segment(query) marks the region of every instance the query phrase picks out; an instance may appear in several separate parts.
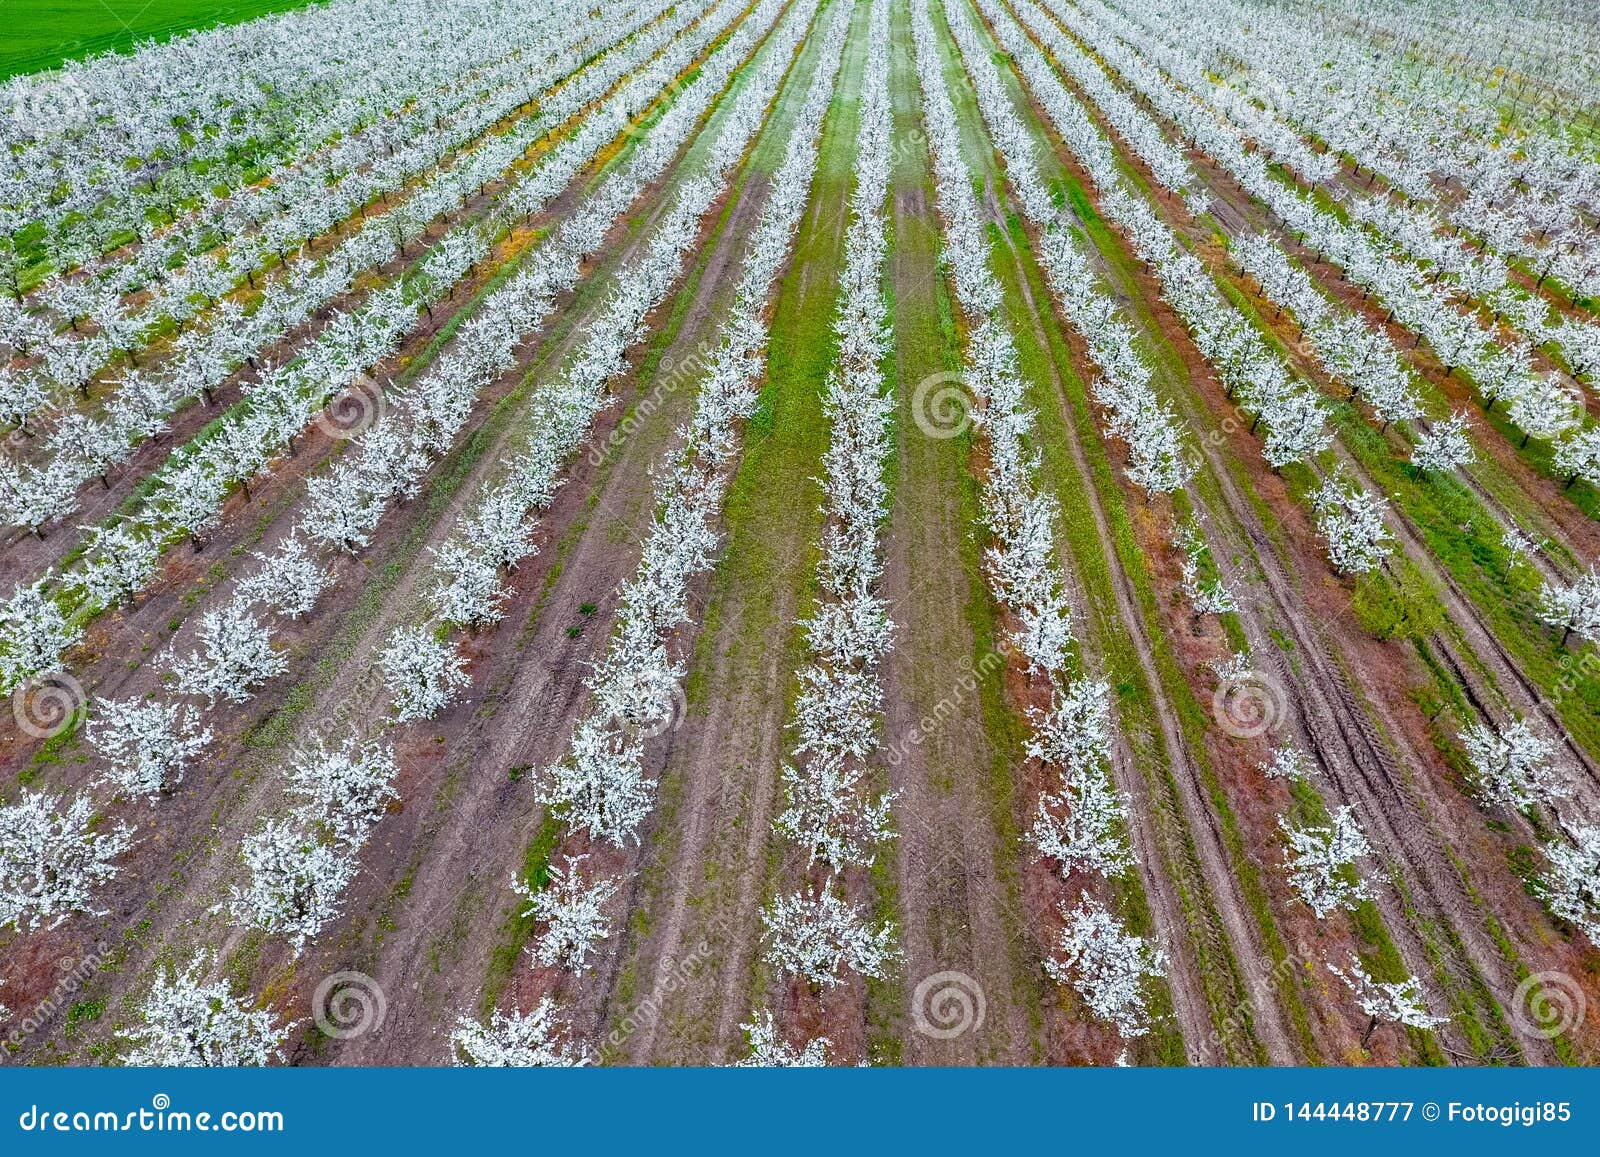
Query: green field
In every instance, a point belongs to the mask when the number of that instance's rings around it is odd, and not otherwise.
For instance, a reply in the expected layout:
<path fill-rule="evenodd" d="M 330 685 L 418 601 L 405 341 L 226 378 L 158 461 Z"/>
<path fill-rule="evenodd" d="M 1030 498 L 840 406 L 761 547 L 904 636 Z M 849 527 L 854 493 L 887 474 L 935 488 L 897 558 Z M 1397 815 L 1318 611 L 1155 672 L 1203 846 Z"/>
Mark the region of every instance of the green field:
<path fill-rule="evenodd" d="M 0 37 L 0 79 L 51 67 L 66 59 L 76 59 L 108 50 L 124 50 L 137 41 L 153 37 L 164 38 L 189 29 L 241 22 L 264 14 L 306 6 L 307 0 L 0 0 L 0 14 L 5 18 L 5 35 Z"/>

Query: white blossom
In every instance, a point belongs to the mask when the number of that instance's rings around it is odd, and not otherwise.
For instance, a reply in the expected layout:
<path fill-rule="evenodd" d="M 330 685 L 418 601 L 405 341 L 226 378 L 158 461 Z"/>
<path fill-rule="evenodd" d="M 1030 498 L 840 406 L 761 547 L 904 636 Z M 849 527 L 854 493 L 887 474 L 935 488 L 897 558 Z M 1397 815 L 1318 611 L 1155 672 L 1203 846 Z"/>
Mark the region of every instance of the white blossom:
<path fill-rule="evenodd" d="M 1575 925 L 1587 935 L 1592 944 L 1600 944 L 1600 827 L 1585 825 L 1573 830 L 1571 840 L 1556 839 L 1545 845 L 1545 852 L 1551 868 L 1540 884 L 1540 889 L 1554 915 Z"/>
<path fill-rule="evenodd" d="M 1184 558 L 1181 567 L 1181 588 L 1195 615 L 1236 613 L 1239 609 L 1239 602 L 1220 578 L 1205 584 L 1200 577 L 1200 561 L 1210 552 L 1197 527 L 1191 526 L 1183 544 Z"/>
<path fill-rule="evenodd" d="M 258 685 L 288 670 L 288 659 L 271 646 L 271 630 L 242 605 L 233 603 L 204 613 L 196 633 L 201 649 L 170 661 L 179 688 L 184 694 L 203 695 L 214 706 L 219 696 L 235 703 L 245 702 Z"/>
<path fill-rule="evenodd" d="M 1481 722 L 1473 722 L 1460 736 L 1475 775 L 1475 786 L 1486 803 L 1520 810 L 1570 796 L 1572 789 L 1566 784 L 1561 768 L 1552 762 L 1556 743 L 1539 735 L 1523 719 L 1517 718 L 1498 732 Z"/>
<path fill-rule="evenodd" d="M 1340 573 L 1364 573 L 1376 570 L 1393 549 L 1394 538 L 1385 525 L 1383 516 L 1387 504 L 1354 484 L 1344 485 L 1337 476 L 1329 478 L 1313 497 L 1317 529 L 1326 542 L 1330 561 Z"/>
<path fill-rule="evenodd" d="M 788 805 L 774 822 L 774 828 L 808 852 L 808 865 L 820 860 L 837 870 L 849 864 L 871 866 L 877 846 L 895 835 L 889 825 L 889 811 L 894 794 L 872 795 L 869 769 L 842 756 L 829 752 L 815 755 L 804 771 L 785 763 L 781 777 Z"/>
<path fill-rule="evenodd" d="M 42 582 L 29 586 L 18 586 L 10 599 L 0 604 L 0 621 L 4 621 L 4 633 L 0 637 L 0 693 L 6 693 L 36 676 L 60 670 L 62 653 L 81 639 L 82 629 L 70 623 L 57 602 L 45 594 Z"/>
<path fill-rule="evenodd" d="M 842 970 L 848 969 L 869 978 L 883 978 L 889 965 L 901 957 L 893 942 L 895 929 L 891 923 L 872 929 L 861 911 L 847 902 L 829 882 L 814 899 L 803 892 L 780 896 L 762 911 L 766 961 L 782 974 L 800 976 L 815 986 L 829 988 L 843 982 Z"/>
<path fill-rule="evenodd" d="M 435 610 L 441 620 L 454 626 L 474 628 L 499 621 L 503 613 L 500 606 L 506 595 L 500 584 L 496 560 L 473 545 L 451 540 L 435 551 L 435 568 L 441 579 L 431 596 Z"/>
<path fill-rule="evenodd" d="M 359 845 L 390 804 L 399 798 L 393 786 L 399 772 L 392 750 L 381 744 L 361 741 L 349 735 L 338 748 L 330 749 L 320 740 L 295 754 L 287 773 L 287 791 L 297 799 L 295 813 L 305 825 L 320 825 L 339 841 Z"/>
<path fill-rule="evenodd" d="M 397 719 L 401 722 L 431 718 L 453 701 L 457 691 L 470 681 L 464 670 L 465 662 L 450 644 L 440 640 L 424 628 L 400 627 L 393 632 L 379 659 L 388 686 L 393 695 Z"/>
<path fill-rule="evenodd" d="M 1434 423 L 1431 429 L 1417 442 L 1412 455 L 1412 462 L 1419 470 L 1446 472 L 1475 461 L 1475 453 L 1466 434 L 1468 427 L 1464 414 L 1456 413 L 1446 419 Z"/>
<path fill-rule="evenodd" d="M 1125 1039 L 1143 1036 L 1151 1027 L 1146 1004 L 1147 982 L 1165 975 L 1166 953 L 1148 944 L 1144 938 L 1129 933 L 1119 920 L 1094 898 L 1086 896 L 1077 907 L 1062 907 L 1065 924 L 1058 937 L 1055 954 L 1045 960 L 1045 969 L 1056 981 L 1073 986 L 1096 1016 L 1112 1024 Z"/>
<path fill-rule="evenodd" d="M 459 1066 L 497 1067 L 570 1067 L 588 1064 L 581 1050 L 569 1044 L 561 1027 L 557 1024 L 554 1001 L 544 996 L 530 1013 L 495 1013 L 487 1026 L 469 1017 L 460 1017 L 451 1036 L 453 1063 Z"/>
<path fill-rule="evenodd" d="M 197 955 L 182 973 L 164 968 L 138 1009 L 139 1024 L 120 1036 L 130 1047 L 122 1062 L 133 1067 L 234 1067 L 261 1066 L 284 1059 L 281 1049 L 294 1025 L 280 1025 L 271 1010 L 254 1008 L 235 996 L 226 980 L 202 981 L 202 957 Z"/>
<path fill-rule="evenodd" d="M 159 559 L 159 545 L 125 523 L 110 527 L 86 527 L 88 538 L 84 548 L 84 571 L 75 581 L 93 603 L 108 607 L 128 599 L 143 586 Z"/>
<path fill-rule="evenodd" d="M 320 594 L 332 579 L 331 574 L 311 558 L 303 541 L 296 535 L 290 535 L 273 554 L 258 554 L 254 556 L 261 564 L 258 570 L 238 583 L 238 594 L 243 600 L 262 604 L 291 618 L 299 618 L 311 610 Z"/>
<path fill-rule="evenodd" d="M 1354 910 L 1360 902 L 1371 898 L 1370 888 L 1358 872 L 1357 861 L 1372 854 L 1372 848 L 1357 825 L 1351 808 L 1344 805 L 1331 814 L 1331 826 L 1310 826 L 1297 829 L 1280 816 L 1279 824 L 1289 844 L 1285 859 L 1289 880 L 1299 897 L 1321 918 L 1338 909 Z"/>
<path fill-rule="evenodd" d="M 119 870 L 113 863 L 132 843 L 132 830 L 120 822 L 104 831 L 93 825 L 95 807 L 87 796 L 77 795 L 63 805 L 63 797 L 24 789 L 18 802 L 0 807 L 0 927 L 11 925 L 23 930 L 57 926 L 75 912 L 96 913 L 91 904 L 92 889 L 112 879 Z"/>
<path fill-rule="evenodd" d="M 1430 1015 L 1422 998 L 1420 983 L 1415 976 L 1398 982 L 1375 981 L 1357 956 L 1352 956 L 1348 973 L 1330 963 L 1329 969 L 1349 986 L 1356 998 L 1358 1006 L 1371 1018 L 1363 1039 L 1363 1045 L 1380 1023 L 1392 1023 L 1419 1029 L 1431 1029 L 1449 1022 L 1450 1018 Z"/>
<path fill-rule="evenodd" d="M 644 776 L 642 768 L 643 738 L 636 732 L 611 726 L 611 717 L 590 717 L 582 720 L 574 731 L 567 758 L 551 766 L 541 778 L 537 799 L 555 810 L 570 825 L 596 838 L 619 844 L 636 836 L 639 827 L 652 810 L 656 782 Z"/>
<path fill-rule="evenodd" d="M 1267 777 L 1295 781 L 1304 781 L 1316 767 L 1309 756 L 1298 748 L 1290 746 L 1273 748 L 1271 760 L 1260 763 L 1260 768 Z"/>
<path fill-rule="evenodd" d="M 1040 856 L 1057 861 L 1063 877 L 1075 871 L 1093 872 L 1108 878 L 1124 875 L 1137 861 L 1127 842 L 1128 803 L 1125 796 L 1113 788 L 1107 776 L 1097 767 L 1085 768 L 1070 776 L 1063 791 L 1040 796 L 1036 819 L 1026 838 Z"/>
<path fill-rule="evenodd" d="M 1541 589 L 1536 614 L 1547 625 L 1561 629 L 1563 646 L 1571 634 L 1576 633 L 1585 641 L 1600 641 L 1600 573 L 1592 567 L 1569 586 L 1547 581 Z"/>
<path fill-rule="evenodd" d="M 574 971 L 582 971 L 586 960 L 598 943 L 611 935 L 612 923 L 603 910 L 618 890 L 617 883 L 606 879 L 585 882 L 578 869 L 585 857 L 567 856 L 565 866 L 551 864 L 549 870 L 549 879 L 543 888 L 535 888 L 519 879 L 513 880 L 512 888 L 528 900 L 530 905 L 522 916 L 533 918 L 545 927 L 528 951 L 540 966 L 561 966 Z"/>
<path fill-rule="evenodd" d="M 749 1053 L 736 1063 L 741 1067 L 823 1067 L 828 1064 L 827 1051 L 831 1044 L 827 1037 L 813 1038 L 797 1049 L 786 1042 L 779 1033 L 772 1012 L 765 1011 L 758 1014 L 752 1021 L 741 1026 L 748 1039 Z"/>
<path fill-rule="evenodd" d="M 186 706 L 155 701 L 99 699 L 86 731 L 90 742 L 110 764 L 104 778 L 129 795 L 144 795 L 153 799 L 177 786 L 191 758 L 210 742 L 211 730 L 202 728 L 197 712 Z"/>
<path fill-rule="evenodd" d="M 298 954 L 306 942 L 338 915 L 341 894 L 355 875 L 356 865 L 346 852 L 328 845 L 296 821 L 272 819 L 244 838 L 240 854 L 249 880 L 231 885 L 225 907 L 235 924 L 287 937 Z"/>

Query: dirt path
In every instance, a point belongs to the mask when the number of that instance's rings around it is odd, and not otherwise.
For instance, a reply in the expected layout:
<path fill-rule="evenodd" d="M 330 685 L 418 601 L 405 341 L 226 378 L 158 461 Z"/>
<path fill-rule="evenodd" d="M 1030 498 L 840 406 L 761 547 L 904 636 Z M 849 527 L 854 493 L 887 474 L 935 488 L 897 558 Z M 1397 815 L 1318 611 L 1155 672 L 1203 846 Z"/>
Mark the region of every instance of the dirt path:
<path fill-rule="evenodd" d="M 1287 566 L 1252 505 L 1238 489 L 1217 445 L 1202 437 L 1202 449 L 1225 498 L 1228 518 L 1210 520 L 1228 540 L 1218 559 L 1230 553 L 1250 558 L 1260 567 L 1258 582 L 1225 563 L 1221 568 L 1236 593 L 1254 585 L 1254 605 L 1273 607 L 1274 628 L 1291 638 L 1293 662 L 1254 615 L 1243 615 L 1259 660 L 1266 662 L 1297 708 L 1300 729 L 1323 764 L 1341 802 L 1352 803 L 1370 840 L 1385 854 L 1402 892 L 1379 895 L 1379 909 L 1409 964 L 1418 971 L 1441 945 L 1424 942 L 1416 930 L 1419 914 L 1439 929 L 1457 957 L 1443 965 L 1463 994 L 1487 980 L 1497 994 L 1508 996 L 1517 983 L 1487 931 L 1482 901 L 1468 892 L 1457 868 L 1446 853 L 1453 834 L 1436 826 L 1444 813 L 1437 800 L 1419 796 L 1416 780 L 1401 769 L 1431 765 L 1436 756 L 1405 741 L 1414 728 L 1398 719 L 1388 702 L 1393 692 L 1410 683 L 1389 647 L 1382 660 L 1391 670 L 1373 680 L 1390 694 L 1357 696 L 1349 680 L 1352 672 L 1366 668 L 1349 657 L 1351 652 L 1375 652 L 1346 628 L 1350 613 L 1341 605 L 1328 606 L 1316 622 L 1304 613 L 1317 602 L 1294 576 L 1326 572 L 1301 511 L 1279 525 L 1296 531 L 1304 543 Z M 1184 404 L 1192 421 L 1213 425 L 1205 414 L 1226 413 L 1230 407 L 1219 385 L 1208 375 L 1195 381 L 1205 395 L 1198 412 Z M 1518 1044 L 1533 1057 L 1547 1058 L 1549 1043 L 1523 1030 Z M 1234 433 L 1235 455 L 1246 462 L 1257 449 L 1243 429 Z M 1469 1056 L 1465 1039 L 1454 1044 Z M 1241 541 L 1231 527 L 1243 529 Z"/>
<path fill-rule="evenodd" d="M 1499 699 L 1520 714 L 1541 718 L 1591 785 L 1600 785 L 1600 763 L 1570 735 L 1548 698 L 1524 672 L 1479 608 L 1445 567 L 1436 560 L 1418 528 L 1400 506 L 1390 508 L 1400 522 L 1405 555 L 1445 594 L 1450 620 L 1460 630 L 1471 660 L 1461 653 L 1462 642 L 1442 632 L 1430 641 L 1448 656 L 1468 696 L 1481 705 Z M 1463 470 L 1463 481 L 1486 507 L 1508 525 L 1518 525 L 1550 538 L 1572 558 L 1589 558 L 1600 550 L 1600 527 L 1565 500 L 1536 503 L 1538 513 L 1545 516 L 1535 528 L 1514 517 L 1478 474 L 1485 464 Z M 1271 227 L 1272 217 L 1214 165 L 1203 160 L 1198 163 L 1217 202 L 1236 205 L 1238 218 L 1251 223 L 1228 228 L 1229 235 Z M 1366 314 L 1369 323 L 1381 326 L 1381 309 L 1363 302 L 1343 277 L 1327 277 L 1336 267 L 1320 262 L 1289 238 L 1279 238 L 1328 293 Z M 1497 456 L 1491 468 L 1511 471 L 1514 481 L 1535 487 L 1533 492 L 1554 491 L 1553 483 L 1534 474 L 1517 454 Z M 1331 396 L 1340 396 L 1321 369 L 1304 351 L 1290 353 L 1295 368 Z M 1546 551 L 1538 553 L 1532 562 L 1549 581 L 1572 581 L 1573 571 Z M 1383 486 L 1348 452 L 1340 453 L 1345 468 L 1369 490 L 1382 492 Z M 1245 291 L 1241 276 L 1208 254 L 1213 273 Z M 1418 370 L 1443 392 L 1446 380 L 1437 365 L 1416 365 Z M 1207 235 L 1190 221 L 1180 221 L 1180 227 L 1202 248 Z M 1479 663 L 1489 667 L 1495 679 L 1492 692 L 1473 671 Z M 1395 327 L 1392 339 L 1405 332 Z M 1403 349 L 1406 343 L 1396 340 L 1396 348 Z"/>
<path fill-rule="evenodd" d="M 1268 980 L 1274 968 L 1260 938 L 1219 828 L 1206 799 L 1206 789 L 1153 659 L 1153 650 L 1128 572 L 1120 565 L 1113 568 L 1117 622 L 1134 641 L 1146 685 L 1156 690 L 1151 701 L 1180 791 L 1187 834 L 1193 839 L 1205 886 L 1222 927 L 1213 931 L 1190 930 L 1215 942 L 1212 947 L 1229 955 L 1249 952 L 1239 971 L 1256 1015 L 1252 1022 L 1272 1064 L 1292 1064 L 1301 1059 L 1286 1027 L 1274 990 Z M 1212 1024 L 1190 962 L 1174 984 L 1177 1009 L 1194 1060 L 1205 1059 L 1204 1044 Z M 1162 858 L 1167 866 L 1158 892 L 1161 907 L 1171 918 L 1179 914 L 1168 873 L 1183 872 L 1176 865 L 1182 832 L 1165 832 Z M 1091 487 L 1090 514 L 1100 541 L 1111 542 L 1112 534 L 1101 495 Z M 1141 775 L 1118 785 L 1146 799 L 1142 825 L 1154 831 L 1153 814 Z M 1093 478 L 1082 444 L 1074 436 L 1068 444 L 1081 477 Z M 1041 340 L 1046 341 L 1036 303 L 1029 297 L 1028 303 Z M 1064 385 L 1057 375 L 1050 384 L 1066 406 Z M 1173 924 L 1163 943 L 1179 944 Z"/>
<path fill-rule="evenodd" d="M 1398 765 L 1368 714 L 1376 705 L 1358 701 L 1347 683 L 1348 666 L 1329 655 L 1327 630 L 1334 614 L 1314 633 L 1305 619 L 1306 593 L 1291 580 L 1251 503 L 1237 490 L 1213 439 L 1199 438 L 1204 454 L 1224 497 L 1228 518 L 1209 521 L 1228 537 L 1225 543 L 1213 543 L 1214 555 L 1253 558 L 1262 569 L 1258 580 L 1230 565 L 1223 568 L 1237 594 L 1264 582 L 1268 605 L 1276 605 L 1277 630 L 1291 633 L 1294 661 L 1291 665 L 1258 622 L 1246 618 L 1258 642 L 1258 657 L 1268 656 L 1282 685 L 1294 691 L 1303 707 L 1303 722 L 1341 795 L 1355 803 L 1375 844 L 1397 855 L 1404 865 L 1407 905 L 1422 905 L 1446 930 L 1446 938 L 1461 945 L 1458 981 L 1463 989 L 1472 989 L 1476 975 L 1500 978 L 1496 989 L 1507 992 L 1504 963 L 1484 930 L 1484 915 L 1443 852 L 1443 841 L 1428 827 Z M 1179 399 L 1180 408 L 1198 430 L 1216 425 L 1212 416 L 1232 409 L 1195 350 L 1184 351 L 1201 372 L 1190 376 L 1205 398 L 1197 410 L 1186 395 Z M 1383 908 L 1386 928 L 1410 943 L 1405 955 L 1417 968 L 1429 957 L 1410 929 L 1416 918 L 1392 901 Z M 1180 322 L 1161 304 L 1155 284 L 1148 283 L 1143 292 L 1157 313 L 1168 313 L 1161 327 L 1176 344 L 1187 346 Z M 1386 736 L 1403 734 L 1388 709 L 1378 707 Z M 1383 687 L 1405 686 L 1404 679 L 1391 674 L 1378 681 Z M 1296 559 L 1294 574 L 1317 573 L 1306 569 L 1309 560 Z M 1076 175 L 1087 190 L 1093 187 L 1082 173 Z M 1297 514 L 1291 521 L 1298 531 L 1304 519 Z M 1234 527 L 1244 528 L 1245 538 L 1239 539 Z M 1170 217 L 1174 210 L 1157 198 Z M 1241 430 L 1234 437 L 1248 443 Z"/>
<path fill-rule="evenodd" d="M 884 590 L 897 625 L 896 648 L 884 665 L 886 735 L 896 755 L 890 766 L 899 831 L 898 888 L 905 921 L 902 936 L 912 1000 L 926 978 L 949 972 L 970 978 L 985 999 L 985 1020 L 970 1031 L 948 1038 L 921 1031 L 905 1035 L 905 1060 L 920 1064 L 1028 1064 L 1043 1055 L 1037 1020 L 1050 997 L 1031 938 L 1019 877 L 1014 780 L 1022 762 L 1019 737 L 986 715 L 984 696 L 1001 697 L 997 626 L 969 544 L 980 534 L 968 439 L 928 439 L 914 420 L 915 388 L 951 356 L 937 337 L 939 302 L 947 293 L 933 264 L 932 203 L 922 195 L 927 179 L 920 156 L 917 170 L 895 180 L 890 278 L 894 287 L 897 379 L 900 384 L 899 475 L 887 544 Z M 944 1027 L 929 1017 L 932 991 L 913 1006 L 914 1026 Z M 910 66 L 908 42 L 901 57 Z"/>
<path fill-rule="evenodd" d="M 888 263 L 899 408 L 894 498 L 887 538 L 884 590 L 897 626 L 895 645 L 883 668 L 889 767 L 899 839 L 896 882 L 901 911 L 908 1023 L 903 1032 L 904 1061 L 915 1064 L 1021 1064 L 1085 1059 L 1058 1009 L 1059 999 L 1039 964 L 1043 951 L 1026 898 L 1018 816 L 1025 730 L 1005 706 L 1005 661 L 996 614 L 980 572 L 981 530 L 973 432 L 946 439 L 928 434 L 923 382 L 960 364 L 949 287 L 939 266 L 940 226 L 931 191 L 931 163 L 923 133 L 908 7 L 897 4 L 893 17 L 890 89 L 896 139 L 909 143 L 897 151 L 891 185 L 893 241 Z M 973 990 L 984 1015 L 944 1024 L 938 999 Z"/>
<path fill-rule="evenodd" d="M 608 641 L 617 591 L 637 566 L 638 548 L 653 518 L 651 467 L 693 402 L 692 377 L 673 376 L 650 393 L 651 405 L 634 409 L 640 427 L 597 467 L 592 457 L 580 457 L 554 507 L 540 522 L 546 547 L 539 565 L 518 574 L 517 592 L 505 622 L 525 625 L 515 637 L 483 642 L 479 653 L 494 657 L 503 688 L 487 704 L 459 704 L 438 721 L 462 727 L 450 737 L 434 783 L 440 820 L 402 874 L 394 864 L 387 882 L 403 891 L 393 909 L 399 929 L 383 938 L 378 981 L 424 995 L 381 1039 L 353 1041 L 338 1056 L 341 1064 L 443 1051 L 452 1012 L 475 1012 L 483 986 L 481 964 L 502 950 L 507 919 L 518 902 L 505 884 L 519 871 L 541 814 L 529 783 L 511 792 L 509 768 L 543 768 L 564 755 L 573 724 L 588 705 L 584 679 Z M 671 316 L 676 333 L 655 364 L 693 366 L 710 342 L 719 301 L 730 292 L 740 245 L 760 212 L 766 187 L 759 181 L 746 185 L 705 217 L 693 284 L 656 313 L 656 327 Z M 648 240 L 649 228 L 629 224 L 628 241 L 601 251 L 631 253 Z M 620 412 L 611 408 L 589 444 L 603 447 Z M 442 957 L 460 960 L 462 967 L 442 971 L 429 963 Z M 490 824 L 505 835 L 492 841 L 472 838 Z M 637 381 L 619 385 L 621 396 L 641 393 Z M 487 470 L 500 455 L 493 448 L 482 457 Z M 652 215 L 664 214 L 671 200 L 663 196 Z M 502 807 L 514 811 L 513 822 L 501 825 Z M 544 363 L 559 366 L 564 350 Z M 390 602 L 405 602 L 403 589 Z"/>

